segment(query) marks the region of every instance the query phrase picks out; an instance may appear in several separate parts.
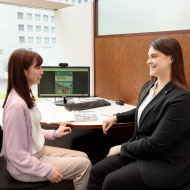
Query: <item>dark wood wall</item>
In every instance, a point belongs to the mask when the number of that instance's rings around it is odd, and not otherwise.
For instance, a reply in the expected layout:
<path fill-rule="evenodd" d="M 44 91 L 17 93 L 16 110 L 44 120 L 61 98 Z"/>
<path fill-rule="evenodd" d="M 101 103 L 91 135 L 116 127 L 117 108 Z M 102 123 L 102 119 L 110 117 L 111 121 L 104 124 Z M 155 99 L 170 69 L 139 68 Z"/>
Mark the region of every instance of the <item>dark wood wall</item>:
<path fill-rule="evenodd" d="M 95 37 L 95 96 L 97 96 L 113 100 L 122 100 L 126 103 L 136 105 L 138 97 L 139 92 L 143 84 L 150 79 L 149 74 L 149 70 L 147 64 L 147 55 L 150 43 L 156 38 L 165 37 L 172 37 L 177 39 L 180 43 L 182 47 L 184 55 L 185 69 L 186 76 L 189 84 L 190 84 L 190 31 L 179 31 L 171 33 L 171 32 L 137 34 L 133 35 L 127 35 L 105 36 Z"/>

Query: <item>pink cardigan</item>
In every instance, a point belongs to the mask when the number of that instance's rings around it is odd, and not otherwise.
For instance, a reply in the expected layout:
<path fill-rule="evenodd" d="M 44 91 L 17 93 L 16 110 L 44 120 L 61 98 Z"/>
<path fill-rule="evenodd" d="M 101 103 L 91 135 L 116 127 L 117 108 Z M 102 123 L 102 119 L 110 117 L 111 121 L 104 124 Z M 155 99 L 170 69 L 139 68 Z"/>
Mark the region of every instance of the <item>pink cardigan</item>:
<path fill-rule="evenodd" d="M 10 173 L 15 174 L 20 174 L 24 173 L 29 174 L 36 176 L 49 178 L 53 172 L 53 166 L 49 164 L 44 163 L 40 161 L 32 155 L 32 125 L 29 110 L 25 101 L 13 90 L 12 90 L 8 97 L 3 113 L 3 143 L 2 152 L 7 161 L 7 169 Z M 51 139 L 53 140 L 59 136 L 58 130 L 44 130 L 44 135 L 46 139 Z"/>

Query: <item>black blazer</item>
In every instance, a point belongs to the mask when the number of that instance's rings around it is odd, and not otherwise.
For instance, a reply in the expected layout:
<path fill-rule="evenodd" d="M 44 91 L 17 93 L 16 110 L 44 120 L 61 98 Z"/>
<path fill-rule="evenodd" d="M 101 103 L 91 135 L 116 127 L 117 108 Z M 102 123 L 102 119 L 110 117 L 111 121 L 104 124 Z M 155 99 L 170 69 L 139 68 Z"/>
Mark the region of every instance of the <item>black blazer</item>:
<path fill-rule="evenodd" d="M 148 92 L 142 98 L 142 94 L 149 84 L 148 81 L 141 90 L 137 106 L 135 109 L 127 112 L 116 114 L 118 123 L 120 122 L 135 121 L 135 130 L 133 138 L 121 146 L 121 157 L 128 158 L 136 158 L 139 170 L 145 183 L 150 186 L 160 188 L 175 188 L 185 185 L 190 182 L 190 93 L 176 86 L 171 81 L 158 93 L 144 109 L 140 117 L 139 126 L 137 126 L 137 119 L 138 109 L 143 99 L 147 96 Z"/>

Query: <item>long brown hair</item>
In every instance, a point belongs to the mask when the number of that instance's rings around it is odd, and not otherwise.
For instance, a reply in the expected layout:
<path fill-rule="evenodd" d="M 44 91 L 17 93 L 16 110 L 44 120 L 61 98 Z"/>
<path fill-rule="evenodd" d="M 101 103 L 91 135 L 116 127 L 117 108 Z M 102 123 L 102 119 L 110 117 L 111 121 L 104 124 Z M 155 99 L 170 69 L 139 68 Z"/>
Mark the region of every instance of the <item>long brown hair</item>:
<path fill-rule="evenodd" d="M 167 56 L 171 56 L 171 57 L 173 61 L 171 67 L 171 82 L 177 86 L 186 90 L 189 91 L 189 87 L 186 79 L 184 69 L 184 65 L 182 49 L 179 43 L 176 39 L 167 37 L 163 37 L 165 38 L 160 38 L 153 41 L 150 46 L 166 55 Z M 156 77 L 151 77 L 151 81 L 150 84 L 145 91 L 147 92 L 151 87 L 156 80 Z"/>
<path fill-rule="evenodd" d="M 18 94 L 26 103 L 29 109 L 31 109 L 34 105 L 35 100 L 33 94 L 31 97 L 32 92 L 28 85 L 27 79 L 26 79 L 24 70 L 28 70 L 28 69 L 33 63 L 35 59 L 36 63 L 36 67 L 40 66 L 42 64 L 43 60 L 41 56 L 38 53 L 24 49 L 16 49 L 11 55 L 9 59 L 8 66 L 8 84 L 7 91 L 4 103 L 3 104 L 3 109 L 5 105 L 9 94 L 12 89 L 14 89 Z"/>

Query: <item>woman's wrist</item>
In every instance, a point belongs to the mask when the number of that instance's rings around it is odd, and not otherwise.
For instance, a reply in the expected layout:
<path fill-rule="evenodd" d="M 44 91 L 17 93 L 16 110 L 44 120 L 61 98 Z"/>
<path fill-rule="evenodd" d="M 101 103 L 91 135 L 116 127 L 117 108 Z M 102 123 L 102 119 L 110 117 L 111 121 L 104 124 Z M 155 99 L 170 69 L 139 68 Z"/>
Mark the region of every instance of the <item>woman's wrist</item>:
<path fill-rule="evenodd" d="M 117 122 L 117 116 L 115 114 L 113 117 L 113 120 L 116 124 Z"/>

